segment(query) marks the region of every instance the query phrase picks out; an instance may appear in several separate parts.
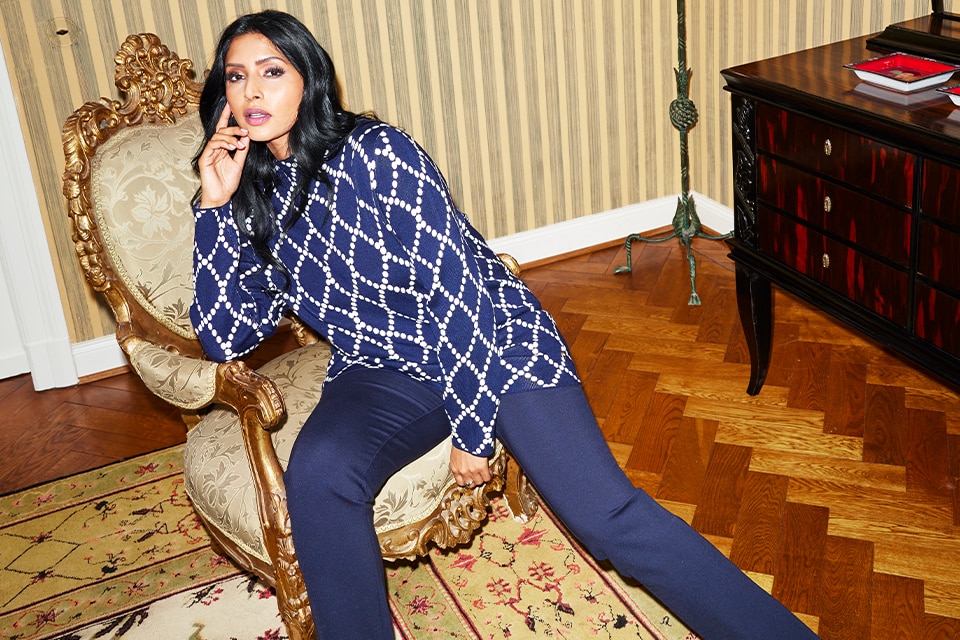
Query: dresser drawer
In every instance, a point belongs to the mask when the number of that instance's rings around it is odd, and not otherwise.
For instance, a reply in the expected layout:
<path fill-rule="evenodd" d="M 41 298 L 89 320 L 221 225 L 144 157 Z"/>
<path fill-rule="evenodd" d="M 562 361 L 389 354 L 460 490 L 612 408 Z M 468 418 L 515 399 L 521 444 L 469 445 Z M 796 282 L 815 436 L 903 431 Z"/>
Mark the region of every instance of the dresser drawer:
<path fill-rule="evenodd" d="M 927 160 L 924 164 L 922 184 L 921 209 L 925 215 L 956 226 L 960 228 L 960 169 L 943 164 L 935 161 Z"/>
<path fill-rule="evenodd" d="M 758 175 L 757 196 L 759 200 L 806 221 L 809 225 L 848 240 L 852 244 L 904 266 L 908 266 L 911 243 L 911 215 L 905 211 L 866 196 L 767 156 L 759 156 L 758 161 Z"/>
<path fill-rule="evenodd" d="M 784 158 L 802 167 L 848 184 L 899 205 L 911 208 L 913 197 L 913 181 L 916 161 L 913 155 L 901 149 L 881 143 L 834 126 L 764 103 L 758 103 L 756 123 L 757 149 Z"/>
<path fill-rule="evenodd" d="M 863 254 L 852 247 L 827 237 L 816 231 L 761 204 L 758 208 L 758 224 L 760 251 L 805 275 L 867 309 L 901 326 L 906 326 L 908 278 L 906 273 Z"/>
<path fill-rule="evenodd" d="M 960 234 L 934 224 L 922 221 L 919 232 L 920 240 L 918 252 L 918 273 L 950 290 L 960 293 Z"/>
<path fill-rule="evenodd" d="M 915 331 L 917 336 L 956 356 L 960 356 L 960 299 L 922 284 L 918 283 L 916 287 L 916 298 L 917 302 Z"/>

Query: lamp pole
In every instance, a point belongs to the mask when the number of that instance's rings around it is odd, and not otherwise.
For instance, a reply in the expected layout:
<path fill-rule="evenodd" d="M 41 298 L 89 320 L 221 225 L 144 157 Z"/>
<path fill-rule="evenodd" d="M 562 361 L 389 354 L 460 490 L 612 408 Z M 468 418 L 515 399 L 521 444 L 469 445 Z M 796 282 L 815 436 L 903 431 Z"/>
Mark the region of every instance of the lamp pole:
<path fill-rule="evenodd" d="M 679 131 L 680 139 L 681 171 L 681 193 L 672 223 L 673 230 L 670 235 L 658 238 L 645 238 L 638 234 L 632 234 L 627 237 L 625 243 L 628 264 L 616 268 L 615 273 L 628 273 L 632 271 L 632 242 L 637 241 L 657 243 L 677 238 L 685 249 L 687 260 L 689 264 L 691 293 L 688 305 L 700 305 L 701 301 L 696 289 L 696 264 L 692 249 L 692 239 L 698 236 L 713 240 L 723 240 L 731 235 L 712 236 L 704 233 L 695 206 L 694 200 L 689 191 L 689 171 L 688 132 L 696 124 L 698 117 L 696 106 L 689 96 L 689 83 L 692 72 L 686 65 L 686 43 L 685 0 L 678 0 L 677 6 L 678 20 L 678 66 L 675 70 L 677 90 L 677 98 L 670 103 L 670 123 Z"/>

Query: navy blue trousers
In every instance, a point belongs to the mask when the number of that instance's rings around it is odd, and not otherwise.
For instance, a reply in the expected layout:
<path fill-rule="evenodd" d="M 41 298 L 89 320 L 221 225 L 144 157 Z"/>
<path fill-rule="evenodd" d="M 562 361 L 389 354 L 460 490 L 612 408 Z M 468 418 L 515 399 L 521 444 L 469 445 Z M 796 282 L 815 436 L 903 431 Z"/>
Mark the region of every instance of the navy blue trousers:
<path fill-rule="evenodd" d="M 609 560 L 621 575 L 637 580 L 704 640 L 812 639 L 817 637 L 784 607 L 740 571 L 698 533 L 631 484 L 613 458 L 580 386 L 515 393 L 502 397 L 495 433 L 517 460 L 540 495 L 570 531 L 597 560 Z M 383 563 L 372 521 L 372 501 L 390 476 L 451 435 L 440 393 L 396 371 L 361 369 L 347 372 L 325 386 L 322 399 L 297 438 L 285 476 L 293 536 L 320 640 L 390 640 L 394 637 L 386 593 Z"/>

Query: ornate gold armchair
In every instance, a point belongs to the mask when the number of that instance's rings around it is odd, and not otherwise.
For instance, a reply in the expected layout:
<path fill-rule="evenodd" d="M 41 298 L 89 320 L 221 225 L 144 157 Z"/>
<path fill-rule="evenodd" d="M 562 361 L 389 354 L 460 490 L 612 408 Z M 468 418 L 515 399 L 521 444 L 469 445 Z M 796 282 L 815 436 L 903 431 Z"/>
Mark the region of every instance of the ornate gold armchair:
<path fill-rule="evenodd" d="M 280 611 L 292 639 L 313 638 L 313 623 L 291 538 L 282 473 L 297 433 L 319 398 L 330 347 L 293 318 L 293 329 L 301 346 L 254 371 L 241 362 L 219 364 L 206 360 L 191 326 L 193 218 L 189 202 L 199 183 L 189 164 L 203 137 L 196 109 L 201 86 L 192 79 L 193 63 L 178 57 L 151 34 L 129 36 L 116 54 L 116 84 L 125 98 L 122 102 L 104 98 L 82 105 L 67 120 L 62 131 L 66 165 L 63 181 L 80 266 L 92 287 L 103 294 L 115 316 L 117 337 L 133 368 L 154 393 L 181 408 L 189 428 L 185 450 L 185 487 L 214 541 L 241 566 L 261 576 L 277 590 Z M 489 492 L 502 490 L 517 517 L 531 516 L 536 506 L 522 473 L 499 446 L 491 464 L 495 477 L 488 485 L 470 490 L 457 487 L 448 469 L 449 441 L 393 476 L 375 503 L 375 523 L 385 559 L 407 558 L 425 554 L 430 542 L 443 548 L 465 542 L 485 518 Z"/>

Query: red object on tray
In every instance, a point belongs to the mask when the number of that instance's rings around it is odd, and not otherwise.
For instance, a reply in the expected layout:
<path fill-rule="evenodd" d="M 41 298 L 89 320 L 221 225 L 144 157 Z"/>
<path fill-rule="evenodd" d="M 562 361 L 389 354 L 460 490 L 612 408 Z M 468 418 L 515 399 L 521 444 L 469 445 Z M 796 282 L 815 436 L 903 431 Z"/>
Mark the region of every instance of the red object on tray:
<path fill-rule="evenodd" d="M 960 66 L 903 53 L 894 53 L 844 66 L 854 71 L 862 80 L 900 91 L 914 91 L 927 88 L 945 82 Z"/>

